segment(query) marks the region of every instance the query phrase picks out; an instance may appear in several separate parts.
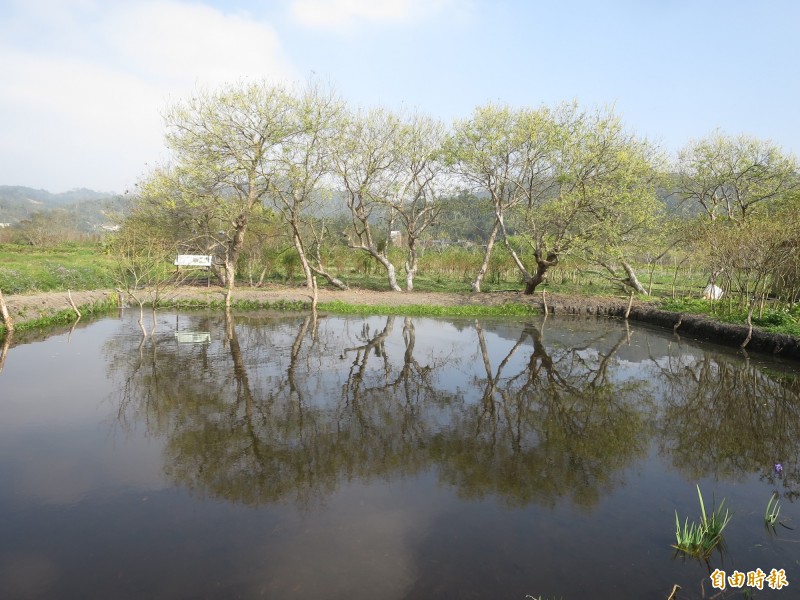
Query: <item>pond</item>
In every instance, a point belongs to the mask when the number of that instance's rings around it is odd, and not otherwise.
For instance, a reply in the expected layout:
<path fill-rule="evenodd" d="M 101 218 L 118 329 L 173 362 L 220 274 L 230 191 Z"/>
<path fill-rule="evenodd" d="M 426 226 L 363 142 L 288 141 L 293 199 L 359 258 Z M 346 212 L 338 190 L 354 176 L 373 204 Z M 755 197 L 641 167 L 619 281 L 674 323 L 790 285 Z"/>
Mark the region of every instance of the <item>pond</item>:
<path fill-rule="evenodd" d="M 553 598 L 574 599 L 667 598 L 677 583 L 675 598 L 712 597 L 711 572 L 785 572 L 784 589 L 727 588 L 722 596 L 793 597 L 800 582 L 800 530 L 795 500 L 800 492 L 800 382 L 796 366 L 688 340 L 646 326 L 599 319 L 443 319 L 248 313 L 161 313 L 145 339 L 132 314 L 101 319 L 39 341 L 17 339 L 7 350 L 0 374 L 0 598 L 359 598 Z M 724 534 L 724 545 L 705 561 L 675 553 L 675 514 L 699 521 L 698 484 L 708 508 L 723 499 L 734 515 Z M 780 494 L 781 514 L 775 528 L 765 526 L 764 511 L 773 492 Z"/>

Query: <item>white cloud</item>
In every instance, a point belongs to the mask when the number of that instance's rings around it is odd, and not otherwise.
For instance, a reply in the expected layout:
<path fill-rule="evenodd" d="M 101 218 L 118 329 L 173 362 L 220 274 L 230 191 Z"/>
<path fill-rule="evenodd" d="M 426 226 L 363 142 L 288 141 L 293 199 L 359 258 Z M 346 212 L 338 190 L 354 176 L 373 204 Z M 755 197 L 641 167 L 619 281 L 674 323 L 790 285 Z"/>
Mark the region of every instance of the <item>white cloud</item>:
<path fill-rule="evenodd" d="M 294 19 L 304 26 L 317 29 L 348 30 L 357 25 L 367 23 L 405 24 L 447 11 L 456 11 L 464 8 L 470 3 L 460 0 L 293 0 L 290 11 Z"/>
<path fill-rule="evenodd" d="M 237 14 L 223 14 L 212 7 L 174 2 L 133 3 L 126 12 L 115 12 L 110 15 L 103 30 L 109 38 L 108 43 L 120 52 L 122 59 L 133 68 L 150 76 L 158 76 L 172 85 L 193 84 L 195 80 L 207 84 L 217 84 L 245 77 L 278 79 L 283 80 L 292 77 L 293 71 L 281 54 L 279 38 L 270 26 Z"/>
<path fill-rule="evenodd" d="M 0 128 L 4 138 L 0 148 L 0 183 L 45 187 L 55 191 L 81 186 L 121 191 L 143 173 L 146 162 L 156 162 L 163 157 L 163 128 L 160 115 L 167 103 L 190 94 L 199 86 L 213 86 L 242 79 L 295 80 L 295 71 L 283 55 L 278 37 L 271 25 L 202 5 L 176 1 L 94 3 L 83 0 L 71 3 L 53 3 L 58 15 L 19 3 L 16 11 L 0 25 Z"/>

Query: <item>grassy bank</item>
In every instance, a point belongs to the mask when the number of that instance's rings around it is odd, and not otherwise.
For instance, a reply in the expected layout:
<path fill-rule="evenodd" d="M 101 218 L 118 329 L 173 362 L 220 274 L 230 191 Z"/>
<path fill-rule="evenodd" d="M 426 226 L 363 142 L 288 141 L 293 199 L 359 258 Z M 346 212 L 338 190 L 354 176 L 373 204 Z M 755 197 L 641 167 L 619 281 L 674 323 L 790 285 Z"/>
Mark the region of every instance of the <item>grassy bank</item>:
<path fill-rule="evenodd" d="M 76 322 L 76 313 L 71 309 L 64 309 L 56 312 L 35 318 L 15 323 L 15 332 L 60 325 L 70 324 Z M 78 307 L 81 313 L 82 317 L 91 317 L 105 314 L 118 308 L 116 297 L 109 296 L 108 299 L 87 304 L 83 304 Z M 6 329 L 2 323 L 0 323 L 0 336 L 5 334 Z"/>
<path fill-rule="evenodd" d="M 663 300 L 658 303 L 659 308 L 673 312 L 707 316 L 721 322 L 742 325 L 746 324 L 747 310 L 723 300 L 714 302 L 698 299 L 685 298 L 676 300 L 668 299 Z M 757 306 L 753 312 L 752 322 L 754 326 L 771 333 L 777 333 L 800 337 L 800 305 L 796 304 L 790 308 L 786 306 L 769 306 L 761 310 Z"/>

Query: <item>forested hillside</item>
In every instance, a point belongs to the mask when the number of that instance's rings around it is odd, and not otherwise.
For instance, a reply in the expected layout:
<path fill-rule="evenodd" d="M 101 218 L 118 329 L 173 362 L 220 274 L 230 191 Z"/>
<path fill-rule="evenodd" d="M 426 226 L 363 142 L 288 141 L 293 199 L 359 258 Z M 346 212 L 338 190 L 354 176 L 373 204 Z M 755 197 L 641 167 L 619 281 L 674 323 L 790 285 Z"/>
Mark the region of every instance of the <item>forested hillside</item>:
<path fill-rule="evenodd" d="M 86 232 L 91 231 L 97 226 L 111 222 L 114 216 L 121 208 L 123 203 L 118 194 L 111 192 L 100 192 L 84 188 L 58 193 L 22 186 L 0 185 L 0 223 L 18 224 L 38 213 L 49 213 L 53 211 L 60 211 L 58 214 L 72 222 L 77 230 Z"/>

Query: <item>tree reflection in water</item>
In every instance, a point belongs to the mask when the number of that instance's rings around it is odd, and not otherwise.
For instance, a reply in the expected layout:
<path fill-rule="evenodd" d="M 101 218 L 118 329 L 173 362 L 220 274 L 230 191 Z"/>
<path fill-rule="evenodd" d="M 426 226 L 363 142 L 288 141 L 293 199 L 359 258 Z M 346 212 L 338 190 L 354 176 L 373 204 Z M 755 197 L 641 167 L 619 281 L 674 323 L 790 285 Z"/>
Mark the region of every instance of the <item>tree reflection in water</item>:
<path fill-rule="evenodd" d="M 189 316 L 193 326 L 211 332 L 212 343 L 188 346 L 177 345 L 170 332 L 144 339 L 123 335 L 108 341 L 109 372 L 116 381 L 117 422 L 125 429 L 144 424 L 149 434 L 165 439 L 164 471 L 172 480 L 199 493 L 252 505 L 280 501 L 307 507 L 322 501 L 342 482 L 412 476 L 430 470 L 465 497 L 495 496 L 514 506 L 533 502 L 551 506 L 564 498 L 588 508 L 623 480 L 625 469 L 645 456 L 653 440 L 680 470 L 694 477 L 712 474 L 728 477 L 755 472 L 774 477 L 764 466 L 783 461 L 787 495 L 796 490 L 798 445 L 797 378 L 772 375 L 754 366 L 697 350 L 621 359 L 620 352 L 630 344 L 630 331 L 564 337 L 558 331 L 547 344 L 548 321 L 505 323 L 459 322 L 456 335 L 450 323 L 425 320 L 425 344 L 418 345 L 419 320 L 397 317 L 359 319 L 307 316 L 227 316 L 223 319 Z M 515 330 L 513 344 L 503 342 Z"/>
<path fill-rule="evenodd" d="M 659 360 L 652 359 L 652 372 L 664 385 L 664 396 L 658 421 L 660 447 L 682 473 L 693 479 L 712 476 L 729 479 L 741 479 L 755 472 L 775 486 L 783 486 L 783 496 L 793 500 L 800 494 L 799 480 L 800 434 L 800 379 L 795 375 L 767 371 L 752 363 L 730 355 L 708 352 L 698 356 L 687 354 L 679 347 L 674 347 L 673 352 Z M 782 463 L 783 471 L 779 478 L 774 469 L 775 463 Z"/>

